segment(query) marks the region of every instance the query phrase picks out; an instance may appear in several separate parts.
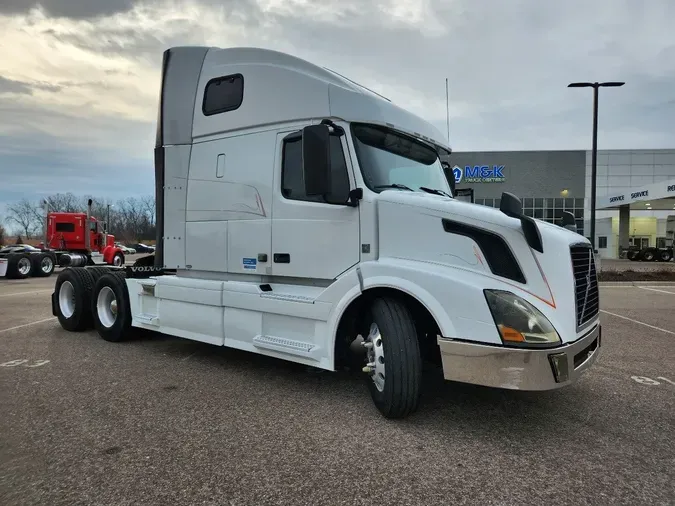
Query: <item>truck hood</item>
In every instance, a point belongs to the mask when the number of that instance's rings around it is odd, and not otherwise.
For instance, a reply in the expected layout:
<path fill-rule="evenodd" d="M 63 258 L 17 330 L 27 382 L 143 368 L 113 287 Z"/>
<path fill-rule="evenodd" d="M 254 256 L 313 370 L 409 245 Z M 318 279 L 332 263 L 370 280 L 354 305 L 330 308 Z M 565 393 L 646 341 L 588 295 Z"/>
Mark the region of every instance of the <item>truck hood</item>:
<path fill-rule="evenodd" d="M 524 296 L 550 319 L 557 320 L 556 325 L 567 336 L 576 335 L 576 294 L 570 247 L 577 245 L 590 246 L 590 242 L 583 236 L 559 226 L 539 220 L 534 220 L 542 240 L 543 254 L 528 245 L 520 219 L 508 216 L 498 209 L 431 194 L 394 190 L 387 190 L 378 195 L 379 254 L 383 257 L 394 257 L 446 265 L 472 272 L 491 279 L 480 282 L 488 288 L 508 289 L 519 295 Z M 457 225 L 494 233 L 506 243 L 524 276 L 524 280 L 510 279 L 494 272 L 495 256 L 490 266 L 490 242 L 480 243 L 472 232 L 464 234 L 446 230 L 443 224 L 444 218 Z"/>

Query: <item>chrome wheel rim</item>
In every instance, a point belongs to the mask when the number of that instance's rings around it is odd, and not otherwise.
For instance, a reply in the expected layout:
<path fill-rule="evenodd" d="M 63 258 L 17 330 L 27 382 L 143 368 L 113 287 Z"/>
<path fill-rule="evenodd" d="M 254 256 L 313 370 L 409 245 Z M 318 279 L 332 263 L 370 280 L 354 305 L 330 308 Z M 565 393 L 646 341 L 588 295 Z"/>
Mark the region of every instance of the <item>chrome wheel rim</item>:
<path fill-rule="evenodd" d="M 29 258 L 24 257 L 19 259 L 17 266 L 18 272 L 22 275 L 26 275 L 30 272 L 31 268 L 31 262 Z"/>
<path fill-rule="evenodd" d="M 117 300 L 114 292 L 109 286 L 104 286 L 99 292 L 97 299 L 97 312 L 98 318 L 102 325 L 108 328 L 112 327 L 116 321 L 117 313 Z"/>
<path fill-rule="evenodd" d="M 113 265 L 116 266 L 121 266 L 122 264 L 122 258 L 119 256 L 115 256 L 113 260 Z"/>
<path fill-rule="evenodd" d="M 381 333 L 376 323 L 371 323 L 370 330 L 368 335 L 364 340 L 363 345 L 367 350 L 367 364 L 362 370 L 370 375 L 371 379 L 378 391 L 383 392 L 385 383 L 385 366 L 383 342 Z"/>
<path fill-rule="evenodd" d="M 58 295 L 59 307 L 61 312 L 65 318 L 70 318 L 74 314 L 76 302 L 75 299 L 75 291 L 73 285 L 69 281 L 65 281 L 61 286 L 59 290 L 59 297 Z"/>
<path fill-rule="evenodd" d="M 43 273 L 48 273 L 52 271 L 53 267 L 53 262 L 51 258 L 49 257 L 44 257 L 41 262 L 41 269 Z"/>

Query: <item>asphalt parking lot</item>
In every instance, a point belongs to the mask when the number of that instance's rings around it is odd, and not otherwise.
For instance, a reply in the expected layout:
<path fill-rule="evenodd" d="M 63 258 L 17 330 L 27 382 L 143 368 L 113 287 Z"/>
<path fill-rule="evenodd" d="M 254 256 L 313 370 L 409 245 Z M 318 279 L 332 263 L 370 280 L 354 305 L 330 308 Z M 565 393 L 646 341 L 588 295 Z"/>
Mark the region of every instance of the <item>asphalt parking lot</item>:
<path fill-rule="evenodd" d="M 444 382 L 439 374 L 426 373 L 422 404 L 415 415 L 403 421 L 386 421 L 374 408 L 360 374 L 344 372 L 315 374 L 300 366 L 241 352 L 163 336 L 142 336 L 122 344 L 106 343 L 93 332 L 66 333 L 51 314 L 50 296 L 56 277 L 0 282 L 0 505 L 157 505 L 373 504 L 674 504 L 675 495 L 675 285 L 602 287 L 603 348 L 596 364 L 576 385 L 550 393 L 511 392 Z"/>

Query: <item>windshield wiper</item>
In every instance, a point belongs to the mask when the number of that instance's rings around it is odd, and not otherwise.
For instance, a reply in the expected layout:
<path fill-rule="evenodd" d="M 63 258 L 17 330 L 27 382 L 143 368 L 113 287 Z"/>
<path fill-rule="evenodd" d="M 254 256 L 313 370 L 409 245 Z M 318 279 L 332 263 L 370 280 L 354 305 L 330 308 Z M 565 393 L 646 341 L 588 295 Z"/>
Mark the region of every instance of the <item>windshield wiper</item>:
<path fill-rule="evenodd" d="M 374 187 L 375 189 L 386 188 L 391 188 L 402 189 L 411 191 L 415 191 L 411 189 L 413 188 L 408 187 L 408 186 L 396 183 L 392 183 L 394 184 L 380 185 Z"/>
<path fill-rule="evenodd" d="M 446 192 L 442 190 L 432 188 L 424 187 L 420 187 L 418 188 L 426 192 L 438 195 L 446 196 L 452 198 L 452 196 Z"/>

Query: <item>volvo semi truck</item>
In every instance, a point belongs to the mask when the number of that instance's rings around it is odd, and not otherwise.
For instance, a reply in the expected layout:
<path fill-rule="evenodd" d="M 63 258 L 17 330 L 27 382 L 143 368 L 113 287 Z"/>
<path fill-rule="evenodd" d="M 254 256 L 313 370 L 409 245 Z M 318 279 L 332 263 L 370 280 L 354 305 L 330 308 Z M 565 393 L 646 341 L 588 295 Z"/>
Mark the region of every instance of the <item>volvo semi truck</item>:
<path fill-rule="evenodd" d="M 51 307 L 64 329 L 78 331 L 93 327 L 104 340 L 121 342 L 136 328 L 247 351 L 332 371 L 351 360 L 350 347 L 363 351 L 357 358 L 375 406 L 387 418 L 402 418 L 418 410 L 423 359 L 437 362 L 447 380 L 506 389 L 543 391 L 571 385 L 596 361 L 601 343 L 598 284 L 590 241 L 573 231 L 524 216 L 519 197 L 504 192 L 499 210 L 456 199 L 438 152 L 452 153 L 439 130 L 428 122 L 340 74 L 285 53 L 256 48 L 174 47 L 164 52 L 155 151 L 157 250 L 128 268 L 69 267 L 57 276 Z"/>

